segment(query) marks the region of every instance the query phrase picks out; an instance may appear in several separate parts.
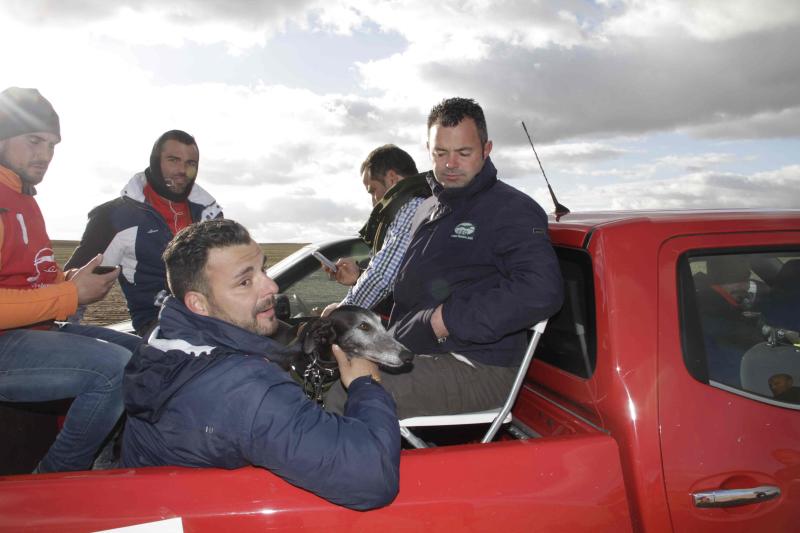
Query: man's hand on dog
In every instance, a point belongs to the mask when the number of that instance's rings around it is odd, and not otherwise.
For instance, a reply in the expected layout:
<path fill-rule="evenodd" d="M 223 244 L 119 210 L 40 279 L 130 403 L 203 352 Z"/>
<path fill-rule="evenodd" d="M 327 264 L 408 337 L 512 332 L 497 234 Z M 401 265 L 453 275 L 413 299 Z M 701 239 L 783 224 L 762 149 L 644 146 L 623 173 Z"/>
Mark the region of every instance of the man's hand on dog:
<path fill-rule="evenodd" d="M 361 358 L 348 358 L 347 354 L 336 344 L 331 345 L 332 352 L 338 363 L 340 374 L 340 378 L 344 387 L 348 388 L 353 380 L 362 376 L 371 376 L 376 381 L 380 382 L 380 374 L 376 364 L 368 360 Z"/>
<path fill-rule="evenodd" d="M 355 285 L 360 275 L 360 270 L 354 259 L 350 258 L 340 258 L 335 263 L 338 270 L 334 272 L 322 264 L 322 269 L 329 275 L 330 279 L 334 280 L 343 285 L 350 286 Z"/>
<path fill-rule="evenodd" d="M 322 311 L 320 315 L 322 318 L 326 317 L 332 312 L 340 305 L 337 301 L 326 306 Z"/>

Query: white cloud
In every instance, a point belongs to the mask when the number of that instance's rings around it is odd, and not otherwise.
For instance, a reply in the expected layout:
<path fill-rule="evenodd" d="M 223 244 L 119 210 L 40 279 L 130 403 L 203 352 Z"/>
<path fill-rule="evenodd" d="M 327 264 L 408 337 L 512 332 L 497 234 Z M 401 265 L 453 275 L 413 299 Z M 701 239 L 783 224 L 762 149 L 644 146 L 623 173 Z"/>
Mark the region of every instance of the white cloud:
<path fill-rule="evenodd" d="M 615 159 L 625 154 L 629 151 L 606 143 L 596 142 L 576 142 L 572 143 L 560 143 L 549 145 L 540 146 L 535 149 L 542 160 L 549 163 L 582 162 L 588 162 Z M 510 158 L 521 161 L 523 165 L 539 169 L 535 156 L 529 144 L 521 146 L 502 150 L 503 154 Z"/>
<path fill-rule="evenodd" d="M 688 132 L 699 137 L 723 139 L 749 138 L 800 137 L 800 106 L 774 111 L 766 111 L 744 116 L 720 116 L 706 123 L 684 128 Z"/>
<path fill-rule="evenodd" d="M 86 21 L 107 19 L 115 16 L 121 11 L 140 12 L 158 12 L 174 22 L 182 24 L 188 24 L 216 17 L 250 24 L 276 18 L 283 14 L 300 12 L 313 2 L 306 0 L 274 0 L 270 2 L 254 2 L 250 0 L 174 0 L 166 4 L 158 0 L 122 0 L 114 2 L 103 0 L 71 0 L 67 2 L 60 0 L 4 0 L 8 13 L 18 19 L 33 24 L 45 24 L 63 21 Z"/>
<path fill-rule="evenodd" d="M 800 165 L 791 165 L 780 169 L 747 175 L 713 172 L 696 172 L 661 180 L 644 180 L 593 187 L 585 185 L 565 196 L 560 200 L 574 211 L 589 210 L 666 209 L 692 208 L 701 209 L 728 208 L 800 208 Z"/>
<path fill-rule="evenodd" d="M 708 153 L 704 154 L 693 154 L 677 156 L 673 155 L 660 158 L 656 160 L 657 164 L 679 168 L 689 172 L 698 172 L 718 166 L 724 163 L 729 163 L 738 160 L 736 154 L 724 153 Z"/>
<path fill-rule="evenodd" d="M 610 35 L 623 35 L 635 37 L 647 37 L 681 30 L 694 38 L 709 41 L 729 39 L 748 34 L 790 27 L 800 22 L 800 6 L 797 2 L 778 0 L 764 0 L 757 2 L 746 0 L 728 0 L 699 2 L 695 0 L 630 0 L 618 3 L 626 7 L 620 16 L 612 17 L 604 24 L 606 32 Z"/>
<path fill-rule="evenodd" d="M 379 3 L 361 12 L 403 36 L 411 43 L 405 52 L 358 65 L 366 87 L 383 92 L 390 100 L 412 107 L 456 94 L 476 97 L 491 112 L 490 129 L 513 132 L 508 138 L 515 138 L 518 121 L 524 117 L 537 127 L 541 142 L 598 134 L 634 134 L 704 126 L 777 113 L 800 105 L 800 56 L 785 53 L 800 46 L 800 16 L 796 2 L 776 2 L 765 8 L 755 3 L 740 16 L 725 3 L 670 2 L 614 3 L 604 10 L 568 4 L 499 2 L 486 9 L 484 3 L 440 3 L 433 6 L 416 2 L 403 2 L 401 6 Z M 726 21 L 725 40 L 697 35 L 684 28 L 687 18 L 700 28 L 708 20 Z M 782 120 L 772 133 L 796 135 L 796 121 Z M 624 32 L 614 25 L 625 21 L 639 33 Z M 383 12 L 393 8 L 392 17 Z M 754 13 L 772 10 L 768 15 Z"/>
<path fill-rule="evenodd" d="M 800 4 L 792 0 L 755 3 L 744 1 L 609 1 L 445 0 L 433 4 L 419 0 L 375 1 L 360 0 L 251 2 L 246 0 L 104 1 L 17 0 L 0 6 L 0 45 L 6 51 L 0 85 L 36 86 L 53 102 L 61 115 L 64 137 L 39 197 L 55 237 L 78 236 L 88 209 L 114 195 L 132 174 L 144 168 L 153 140 L 166 129 L 182 128 L 197 136 L 201 154 L 200 179 L 232 215 L 244 219 L 260 239 L 308 240 L 358 228 L 370 205 L 357 176 L 362 158 L 374 147 L 391 141 L 410 151 L 421 170 L 430 167 L 424 149 L 426 112 L 441 98 L 457 95 L 475 97 L 485 108 L 500 175 L 522 187 L 541 180 L 538 167 L 519 125 L 525 119 L 549 176 L 559 175 L 558 193 L 570 208 L 653 206 L 695 206 L 708 202 L 737 206 L 735 192 L 746 185 L 753 189 L 748 199 L 761 205 L 789 203 L 785 190 L 796 191 L 798 155 L 783 154 L 780 171 L 764 167 L 771 159 L 748 144 L 747 151 L 714 146 L 712 140 L 778 139 L 796 147 L 800 131 L 800 55 L 790 52 L 800 47 Z M 353 91 L 334 93 L 309 84 L 279 85 L 253 75 L 238 84 L 214 75 L 214 64 L 207 61 L 208 48 L 224 45 L 232 55 L 247 51 L 251 69 L 260 54 L 281 54 L 280 47 L 271 48 L 275 35 L 290 33 L 299 40 L 314 31 L 341 36 L 392 35 L 406 48 L 375 60 L 350 61 L 362 84 Z M 204 84 L 157 73 L 176 63 L 204 71 Z M 136 53 L 144 49 L 156 53 L 168 45 L 172 59 L 148 68 Z M 331 47 L 308 59 L 312 69 L 344 51 Z M 681 136 L 683 142 L 655 147 L 652 134 Z M 754 162 L 742 175 L 724 173 L 734 162 Z M 537 186 L 532 195 L 547 201 L 546 190 Z M 230 57 L 218 52 L 215 62 Z M 774 184 L 760 190 L 757 182 Z"/>

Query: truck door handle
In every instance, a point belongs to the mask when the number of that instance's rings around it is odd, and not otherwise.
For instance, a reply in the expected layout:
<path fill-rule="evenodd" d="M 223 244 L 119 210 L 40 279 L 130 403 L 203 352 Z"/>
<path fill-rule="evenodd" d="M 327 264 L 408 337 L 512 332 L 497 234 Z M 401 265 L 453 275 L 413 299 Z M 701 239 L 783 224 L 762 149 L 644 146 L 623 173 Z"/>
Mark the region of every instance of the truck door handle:
<path fill-rule="evenodd" d="M 773 486 L 765 485 L 752 488 L 741 489 L 719 490 L 697 492 L 692 494 L 695 506 L 699 508 L 706 508 L 729 507 L 759 503 L 777 498 L 781 493 L 780 488 Z"/>

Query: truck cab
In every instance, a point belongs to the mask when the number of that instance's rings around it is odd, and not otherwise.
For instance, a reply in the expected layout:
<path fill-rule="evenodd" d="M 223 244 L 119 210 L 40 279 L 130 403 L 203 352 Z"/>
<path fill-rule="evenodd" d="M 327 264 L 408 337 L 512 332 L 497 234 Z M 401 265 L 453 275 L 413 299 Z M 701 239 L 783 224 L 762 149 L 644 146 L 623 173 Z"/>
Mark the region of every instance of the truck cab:
<path fill-rule="evenodd" d="M 757 383 L 747 376 L 747 361 L 771 374 L 791 373 L 797 382 L 797 348 L 787 343 L 766 349 L 769 326 L 765 320 L 772 301 L 785 302 L 784 312 L 800 316 L 800 298 L 789 305 L 788 281 L 777 283 L 782 268 L 788 273 L 800 258 L 800 220 L 797 212 L 717 211 L 703 212 L 669 211 L 569 215 L 551 226 L 552 241 L 559 251 L 569 294 L 574 292 L 571 270 L 586 283 L 591 268 L 593 288 L 593 330 L 588 337 L 588 363 L 564 369 L 563 358 L 551 359 L 546 341 L 531 377 L 535 388 L 552 391 L 614 437 L 619 446 L 634 530 L 648 531 L 790 531 L 798 521 L 800 404 L 775 399 L 768 388 L 769 375 Z M 793 354 L 767 371 L 766 358 L 752 355 L 763 349 Z M 726 287 L 744 288 L 744 297 L 722 295 Z M 726 500 L 737 489 L 745 500 L 734 503 Z M 727 309 L 707 305 L 711 295 Z M 713 275 L 730 276 L 735 268 L 737 279 L 713 279 Z M 564 268 L 566 255 L 571 255 L 575 266 Z M 781 495 L 759 496 L 776 488 Z M 793 286 L 800 286 L 800 279 L 793 275 Z M 596 342 L 593 354 L 591 336 Z"/>

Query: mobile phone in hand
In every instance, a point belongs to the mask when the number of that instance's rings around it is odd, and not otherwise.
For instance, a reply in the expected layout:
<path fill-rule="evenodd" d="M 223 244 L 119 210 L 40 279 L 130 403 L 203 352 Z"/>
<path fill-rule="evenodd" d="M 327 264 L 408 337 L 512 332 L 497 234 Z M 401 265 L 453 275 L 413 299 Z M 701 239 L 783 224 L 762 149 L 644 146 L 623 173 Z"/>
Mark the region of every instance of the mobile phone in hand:
<path fill-rule="evenodd" d="M 320 262 L 334 273 L 338 271 L 338 268 L 335 263 L 325 256 L 317 250 L 312 251 L 312 256 L 319 260 Z"/>
<path fill-rule="evenodd" d="M 116 266 L 98 266 L 93 269 L 92 273 L 97 274 L 106 274 L 111 272 L 117 268 Z"/>

